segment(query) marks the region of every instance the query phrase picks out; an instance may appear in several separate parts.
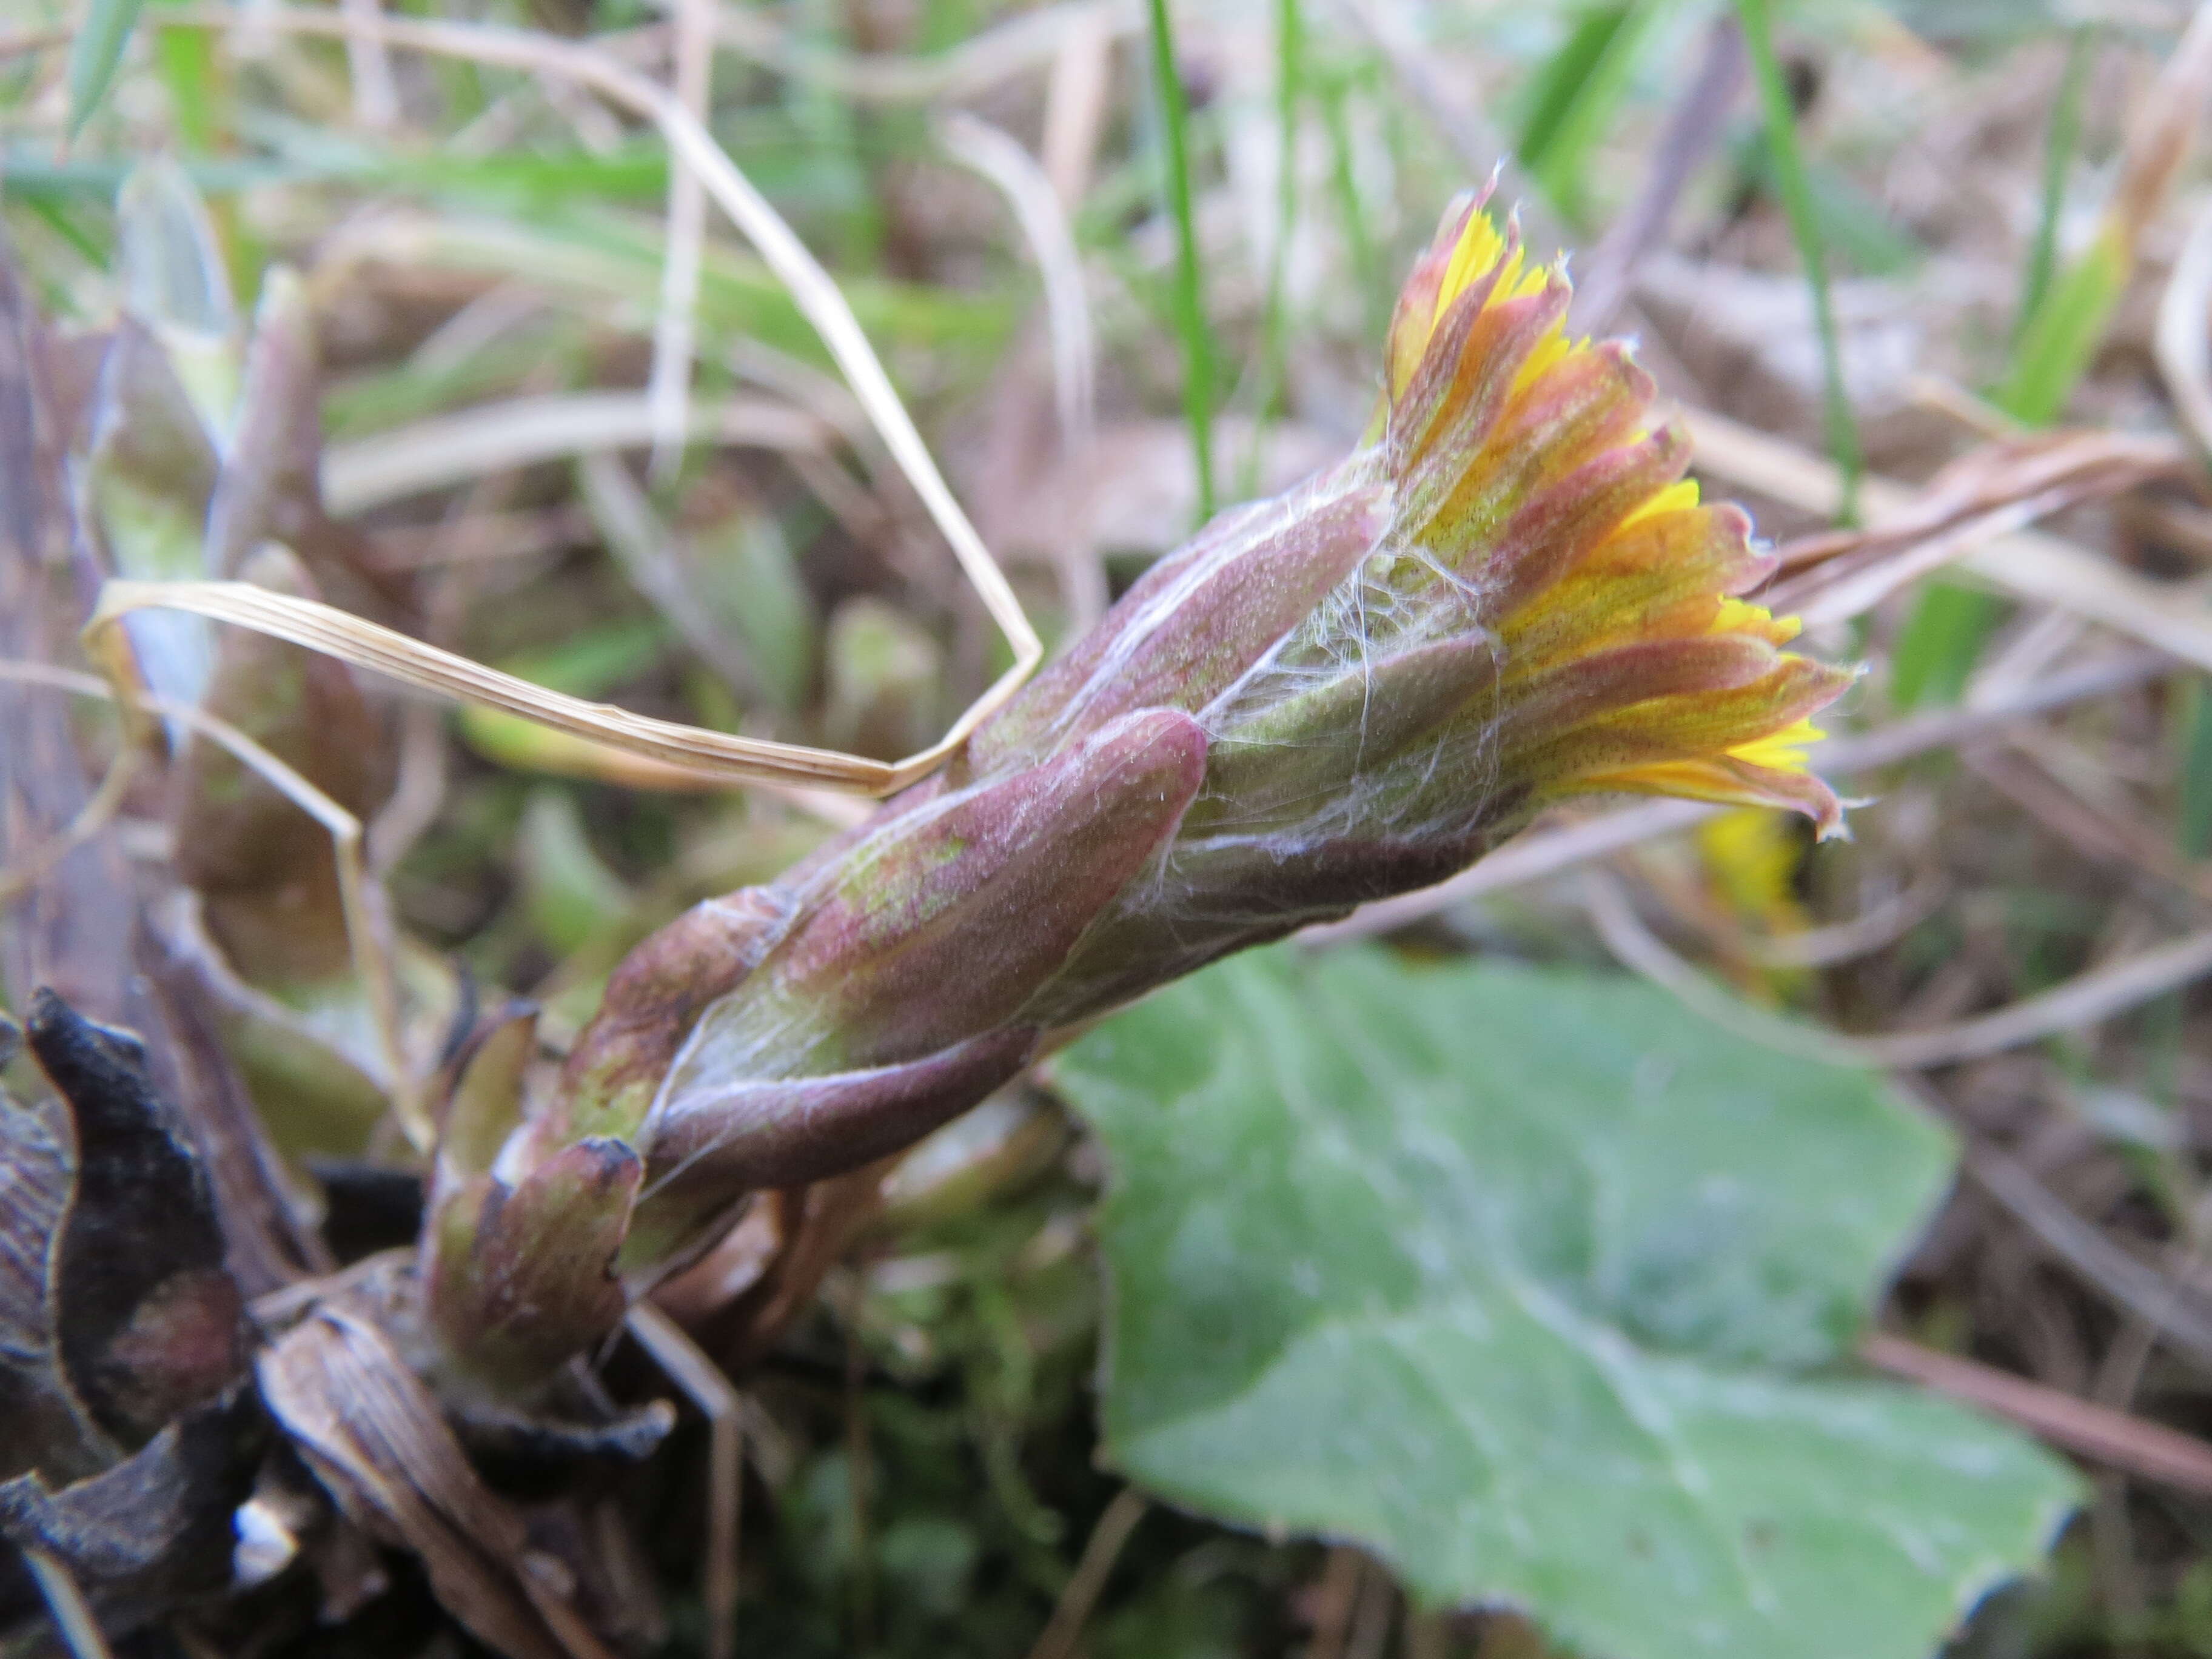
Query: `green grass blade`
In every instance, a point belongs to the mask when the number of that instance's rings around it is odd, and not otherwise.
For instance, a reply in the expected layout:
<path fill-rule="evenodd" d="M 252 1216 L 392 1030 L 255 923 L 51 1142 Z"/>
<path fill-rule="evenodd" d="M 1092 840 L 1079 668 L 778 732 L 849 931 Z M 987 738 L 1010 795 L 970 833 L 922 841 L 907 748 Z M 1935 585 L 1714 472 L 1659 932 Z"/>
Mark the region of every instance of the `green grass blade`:
<path fill-rule="evenodd" d="M 2046 426 L 2057 416 L 2093 359 L 2128 279 L 2133 263 L 2118 233 L 2108 227 L 2069 270 L 2057 273 L 2057 236 L 2066 179 L 2079 143 L 2081 96 L 2092 60 L 2093 30 L 2077 29 L 2047 132 L 2039 226 L 2023 275 L 2022 295 L 2007 374 L 1991 395 L 1995 406 L 2028 425 Z M 1939 580 L 1929 582 L 1899 638 L 1892 685 L 1901 707 L 1958 699 L 2008 607 L 1993 595 Z"/>
<path fill-rule="evenodd" d="M 2020 338 L 2011 371 L 1991 398 L 1996 407 L 2030 426 L 2047 426 L 2057 417 L 2095 354 L 2127 282 L 2133 261 L 2109 228 L 2046 292 Z M 1925 699 L 1955 702 L 2008 607 L 1995 597 L 1936 580 L 1929 584 L 1899 638 L 1894 681 L 1902 707 Z"/>
<path fill-rule="evenodd" d="M 70 45 L 65 75 L 69 96 L 68 137 L 73 142 L 106 95 L 112 82 L 143 0 L 93 0 Z"/>
<path fill-rule="evenodd" d="M 2192 676 L 2182 680 L 2178 688 L 2178 735 L 2179 784 L 2176 829 L 2178 850 L 2193 860 L 2212 856 L 2212 696 L 2207 696 L 2202 678 Z"/>
<path fill-rule="evenodd" d="M 2024 274 L 2021 303 L 2007 374 L 1991 396 L 1998 407 L 2028 425 L 2046 425 L 2057 418 L 2089 366 L 2133 271 L 2136 256 L 2129 230 L 2111 215 L 2078 259 L 2062 272 L 2058 269 L 2057 240 L 2066 181 L 2079 143 L 2084 88 L 2094 56 L 2094 32 L 2086 27 L 2077 30 L 2048 129 L 2038 229 Z"/>
<path fill-rule="evenodd" d="M 2056 270 L 2057 235 L 2067 179 L 2078 149 L 2081 126 L 2081 103 L 2094 57 L 2094 31 L 2085 25 L 2074 32 L 2062 81 L 2047 131 L 2037 229 L 2023 273 L 2022 288 L 2013 337 L 2015 349 L 2045 301 Z"/>
<path fill-rule="evenodd" d="M 2045 426 L 2057 418 L 2092 362 L 2132 271 L 2134 260 L 2117 226 L 2107 225 L 2074 264 L 2051 283 L 2023 331 L 2008 373 L 1992 398 L 2003 411 L 2030 425 Z"/>
<path fill-rule="evenodd" d="M 1893 702 L 1900 711 L 1930 703 L 1954 703 L 1960 697 L 1987 640 L 2006 611 L 2005 603 L 1992 593 L 1937 580 L 1927 583 L 1898 638 L 1893 658 L 1891 688 Z"/>
<path fill-rule="evenodd" d="M 1893 276 L 1910 270 L 1926 259 L 1927 248 L 1910 233 L 1895 225 L 1882 204 L 1842 170 L 1812 156 L 1804 158 L 1804 173 L 1824 250 L 1836 268 L 1869 276 Z M 1733 146 L 1735 165 L 1747 183 L 1779 196 L 1780 184 L 1763 131 L 1747 135 Z"/>
<path fill-rule="evenodd" d="M 1351 93 L 1347 76 L 1339 72 L 1317 78 L 1321 109 L 1332 147 L 1331 190 L 1334 195 L 1362 303 L 1366 338 L 1380 348 L 1389 313 L 1389 298 L 1382 262 L 1360 196 L 1348 108 Z"/>
<path fill-rule="evenodd" d="M 1200 522 L 1212 516 L 1215 501 L 1212 435 L 1214 370 L 1205 312 L 1191 184 L 1188 112 L 1166 0 L 1150 0 L 1149 9 L 1155 86 L 1164 143 L 1165 185 L 1177 234 L 1176 267 L 1173 296 L 1176 321 L 1182 343 L 1185 371 L 1184 403 L 1192 433 Z"/>
<path fill-rule="evenodd" d="M 8 196 L 23 201 L 27 209 L 95 271 L 107 269 L 113 257 L 112 226 L 102 226 L 95 230 L 83 222 L 84 204 L 69 200 L 55 194 L 39 192 L 27 193 L 10 188 Z M 46 301 L 51 309 L 68 314 L 58 296 L 50 296 Z"/>
<path fill-rule="evenodd" d="M 1537 179 L 1562 213 L 1577 219 L 1583 217 L 1585 164 L 1591 150 L 1608 131 L 1626 96 L 1643 48 L 1663 9 L 1662 0 L 1626 0 L 1626 3 L 1601 5 L 1585 13 L 1567 40 L 1539 71 L 1531 111 L 1520 132 L 1517 149 L 1523 166 Z"/>
<path fill-rule="evenodd" d="M 1534 77 L 1528 110 L 1516 140 L 1522 164 L 1532 173 L 1540 173 L 1583 88 L 1589 82 L 1619 34 L 1626 27 L 1632 8 L 1626 3 L 1595 6 L 1584 11 L 1558 50 L 1544 63 Z"/>
<path fill-rule="evenodd" d="M 220 137 L 221 90 L 216 64 L 214 33 L 209 30 L 171 27 L 156 29 L 155 41 L 161 76 L 167 88 L 182 146 L 187 154 L 203 155 L 215 149 Z"/>
<path fill-rule="evenodd" d="M 1794 106 L 1773 46 L 1770 0 L 1735 0 L 1761 100 L 1777 185 L 1805 267 L 1822 355 L 1824 374 L 1824 422 L 1829 453 L 1843 474 L 1844 489 L 1838 520 L 1854 523 L 1864 458 L 1844 378 L 1840 347 L 1826 272 L 1825 244 L 1816 205 L 1796 138 Z"/>

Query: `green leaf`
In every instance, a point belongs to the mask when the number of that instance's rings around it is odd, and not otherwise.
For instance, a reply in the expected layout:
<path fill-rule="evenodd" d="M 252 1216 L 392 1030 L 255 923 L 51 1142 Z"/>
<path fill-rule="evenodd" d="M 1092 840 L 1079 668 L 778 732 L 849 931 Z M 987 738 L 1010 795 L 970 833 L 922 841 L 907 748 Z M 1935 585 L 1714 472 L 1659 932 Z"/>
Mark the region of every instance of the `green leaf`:
<path fill-rule="evenodd" d="M 1101 1222 L 1114 1291 L 1103 1406 L 1109 1457 L 1170 1501 L 1249 1526 L 1357 1540 L 1386 1559 L 1425 1602 L 1515 1601 L 1592 1659 L 1918 1659 L 1990 1585 L 2033 1564 L 2079 1483 L 2038 1448 L 1940 1399 L 1807 1370 L 1843 1359 L 1877 1289 L 1951 1176 L 1949 1138 L 1867 1073 L 1788 1059 L 1710 1027 L 1641 982 L 1493 966 L 1407 969 L 1376 951 L 1305 958 L 1285 948 L 1219 965 L 1114 1019 L 1062 1058 L 1057 1080 L 1105 1142 L 1115 1177 Z"/>
<path fill-rule="evenodd" d="M 70 105 L 66 134 L 73 142 L 103 99 L 111 84 L 143 4 L 143 0 L 92 0 L 82 21 L 70 43 L 66 73 Z"/>
<path fill-rule="evenodd" d="M 171 27 L 155 30 L 156 60 L 168 94 L 182 148 L 189 154 L 204 154 L 219 142 L 222 120 L 222 92 L 215 52 L 216 36 L 209 29 Z"/>
<path fill-rule="evenodd" d="M 633 911 L 635 900 L 619 876 L 607 866 L 592 843 L 574 793 L 546 785 L 531 790 L 515 834 L 517 861 L 531 922 L 540 937 L 563 957 L 576 951 Z"/>

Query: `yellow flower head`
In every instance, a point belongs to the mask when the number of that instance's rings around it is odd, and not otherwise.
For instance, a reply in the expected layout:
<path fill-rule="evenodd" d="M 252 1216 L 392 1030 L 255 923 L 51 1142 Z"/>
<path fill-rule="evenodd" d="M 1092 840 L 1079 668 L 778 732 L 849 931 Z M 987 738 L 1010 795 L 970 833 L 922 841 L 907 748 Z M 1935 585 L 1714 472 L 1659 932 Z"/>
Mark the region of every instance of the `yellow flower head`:
<path fill-rule="evenodd" d="M 1752 550 L 1748 519 L 1735 506 L 1701 504 L 1681 429 L 1652 414 L 1654 387 L 1624 343 L 1574 339 L 1565 330 L 1571 288 L 1562 270 L 1528 264 L 1516 223 L 1498 224 L 1472 195 L 1456 202 L 1401 293 L 1389 336 L 1382 439 L 1398 489 L 1393 539 L 1467 585 L 1500 647 L 1501 759 L 1538 802 L 1577 793 L 1619 790 L 1792 807 L 1813 817 L 1824 836 L 1841 828 L 1836 797 L 1808 771 L 1806 750 L 1823 735 L 1808 718 L 1841 693 L 1852 675 L 1784 650 L 1799 625 L 1741 597 L 1771 574 L 1771 558 Z"/>

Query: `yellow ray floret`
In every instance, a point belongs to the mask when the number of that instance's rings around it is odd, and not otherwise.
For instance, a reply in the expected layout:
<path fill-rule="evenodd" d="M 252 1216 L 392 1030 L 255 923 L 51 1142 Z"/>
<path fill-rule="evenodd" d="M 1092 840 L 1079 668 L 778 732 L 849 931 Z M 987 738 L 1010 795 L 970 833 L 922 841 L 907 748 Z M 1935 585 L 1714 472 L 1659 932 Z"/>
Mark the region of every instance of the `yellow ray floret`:
<path fill-rule="evenodd" d="M 1509 732 L 1503 754 L 1528 756 L 1535 799 L 1607 791 L 1673 793 L 1735 804 L 1790 806 L 1813 817 L 1825 835 L 1841 828 L 1836 798 L 1809 770 L 1806 750 L 1822 735 L 1806 718 L 1841 692 L 1851 676 L 1784 649 L 1802 631 L 1799 622 L 1741 597 L 1771 574 L 1772 560 L 1751 546 L 1748 520 L 1729 507 L 1703 507 L 1680 430 L 1653 410 L 1654 387 L 1624 345 L 1573 337 L 1565 329 L 1569 287 L 1562 267 L 1530 265 L 1516 226 L 1470 198 L 1455 205 L 1403 293 L 1389 339 L 1388 416 L 1408 502 L 1397 530 L 1487 598 L 1492 629 L 1516 653 L 1502 676 Z M 1495 397 L 1485 356 L 1513 353 L 1507 395 Z"/>
<path fill-rule="evenodd" d="M 1471 204 L 1447 256 L 1431 301 L 1409 318 L 1402 314 L 1393 331 L 1390 355 L 1394 394 L 1402 390 L 1405 378 L 1447 313 L 1471 288 L 1496 276 L 1480 307 L 1484 310 L 1541 293 L 1556 277 L 1553 270 L 1528 264 L 1526 252 L 1516 234 L 1503 233 L 1479 204 Z M 1562 324 L 1554 323 L 1532 350 L 1516 376 L 1513 391 L 1521 392 L 1569 353 L 1589 343 L 1568 337 Z"/>
<path fill-rule="evenodd" d="M 1813 725 L 1809 719 L 1800 719 L 1790 726 L 1753 741 L 1733 747 L 1727 751 L 1731 758 L 1769 770 L 1800 774 L 1808 771 L 1808 749 L 1825 738 L 1826 731 Z"/>
<path fill-rule="evenodd" d="M 1625 530 L 1645 520 L 1665 514 L 1692 509 L 1699 504 L 1700 487 L 1695 479 L 1683 479 L 1658 491 L 1625 517 L 1616 530 Z M 1638 441 L 1648 434 L 1638 433 Z"/>
<path fill-rule="evenodd" d="M 1501 234 L 1485 211 L 1473 210 L 1449 262 L 1430 323 L 1431 330 L 1468 287 L 1498 271 L 1498 276 L 1483 309 L 1542 292 L 1553 276 L 1547 268 L 1526 266 L 1526 252 L 1516 237 L 1510 240 Z M 1513 392 L 1523 391 L 1571 351 L 1589 343 L 1569 339 L 1561 321 L 1548 329 L 1515 376 Z"/>
<path fill-rule="evenodd" d="M 1548 273 L 1541 268 L 1524 270 L 1525 251 L 1515 239 L 1510 245 L 1486 213 L 1478 209 L 1470 213 L 1467 223 L 1450 256 L 1430 320 L 1431 329 L 1465 290 L 1498 268 L 1502 257 L 1506 262 L 1486 306 L 1538 293 L 1545 287 Z"/>
<path fill-rule="evenodd" d="M 1778 647 L 1787 644 L 1797 637 L 1803 627 L 1799 618 L 1790 616 L 1777 617 L 1762 606 L 1724 595 L 1719 602 L 1719 608 L 1709 631 L 1714 634 L 1741 634 L 1761 638 Z"/>

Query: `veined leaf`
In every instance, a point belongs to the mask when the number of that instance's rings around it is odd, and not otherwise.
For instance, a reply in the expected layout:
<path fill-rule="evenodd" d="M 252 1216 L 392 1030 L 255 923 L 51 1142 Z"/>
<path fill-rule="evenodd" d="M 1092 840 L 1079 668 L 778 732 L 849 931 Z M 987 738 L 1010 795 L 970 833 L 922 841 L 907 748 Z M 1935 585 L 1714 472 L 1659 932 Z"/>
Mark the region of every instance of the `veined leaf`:
<path fill-rule="evenodd" d="M 1921 1659 L 1984 1590 L 2033 1564 L 2079 1484 L 2038 1448 L 1946 1402 L 1891 1386 L 1808 1372 L 1844 1358 L 1881 1282 L 1950 1178 L 1948 1138 L 1867 1073 L 1788 1059 L 1706 1025 L 1640 982 L 1489 966 L 1409 969 L 1373 951 L 1309 961 L 1282 950 L 1219 965 L 1111 1021 L 1062 1059 L 1058 1081 L 1105 1141 L 1115 1176 L 1101 1227 L 1115 1291 L 1103 1387 L 1107 1454 L 1137 1481 L 1176 1503 L 1250 1526 L 1355 1540 L 1378 1553 L 1427 1603 L 1510 1601 L 1593 1659 Z"/>

